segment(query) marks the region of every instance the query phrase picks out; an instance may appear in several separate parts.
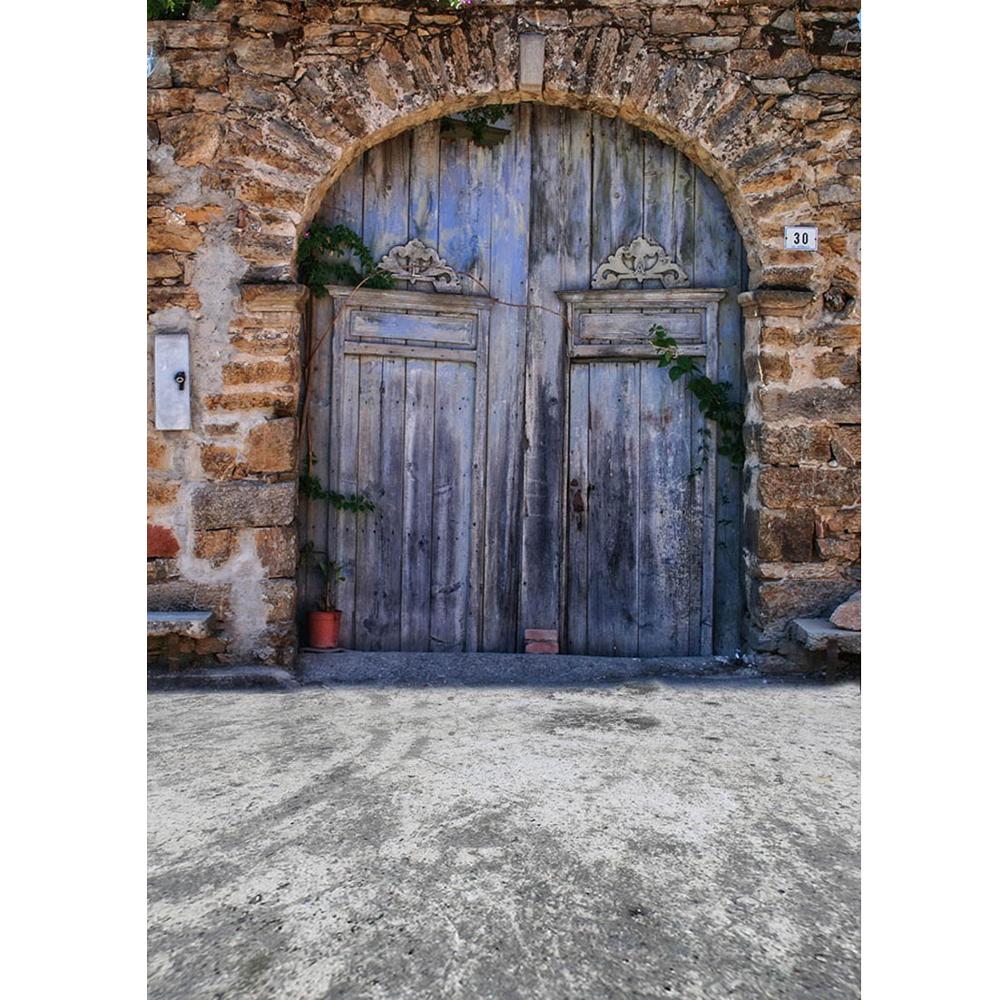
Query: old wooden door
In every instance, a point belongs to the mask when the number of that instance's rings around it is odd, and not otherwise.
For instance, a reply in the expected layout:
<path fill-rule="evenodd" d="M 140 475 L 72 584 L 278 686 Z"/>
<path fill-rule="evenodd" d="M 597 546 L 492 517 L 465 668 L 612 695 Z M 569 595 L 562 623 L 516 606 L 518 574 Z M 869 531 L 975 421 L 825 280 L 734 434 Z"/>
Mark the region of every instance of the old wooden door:
<path fill-rule="evenodd" d="M 303 531 L 347 565 L 348 581 L 340 590 L 344 644 L 356 648 L 521 651 L 527 628 L 557 628 L 562 649 L 582 653 L 643 656 L 733 652 L 738 646 L 741 609 L 739 574 L 740 485 L 737 471 L 713 455 L 703 464 L 704 426 L 682 383 L 671 383 L 648 347 L 648 326 L 659 317 L 680 331 L 679 342 L 739 388 L 742 382 L 738 292 L 745 286 L 742 244 L 718 188 L 679 152 L 622 122 L 572 110 L 522 104 L 500 126 L 506 132 L 496 146 L 477 146 L 462 130 L 431 122 L 370 150 L 335 183 L 319 214 L 326 223 L 343 222 L 360 232 L 370 249 L 416 280 L 399 280 L 396 290 L 316 301 L 311 337 L 328 336 L 316 359 L 309 413 L 315 473 L 340 492 L 362 491 L 378 504 L 374 514 L 338 514 L 311 503 Z M 595 276 L 640 236 L 657 246 L 676 271 L 661 280 L 624 272 L 600 283 Z M 315 585 L 306 584 L 302 601 L 311 601 Z"/>

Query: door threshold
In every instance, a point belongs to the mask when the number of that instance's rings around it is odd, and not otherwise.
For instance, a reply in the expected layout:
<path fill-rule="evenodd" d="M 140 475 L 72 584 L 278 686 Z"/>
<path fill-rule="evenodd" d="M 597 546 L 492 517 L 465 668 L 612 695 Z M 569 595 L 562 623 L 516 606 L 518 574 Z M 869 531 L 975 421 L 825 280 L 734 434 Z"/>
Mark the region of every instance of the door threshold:
<path fill-rule="evenodd" d="M 735 658 L 715 656 L 633 658 L 558 654 L 387 652 L 341 650 L 336 652 L 301 651 L 299 659 L 299 679 L 304 684 L 371 683 L 393 685 L 524 685 L 552 686 L 599 683 L 658 677 L 756 676 L 756 672 Z"/>

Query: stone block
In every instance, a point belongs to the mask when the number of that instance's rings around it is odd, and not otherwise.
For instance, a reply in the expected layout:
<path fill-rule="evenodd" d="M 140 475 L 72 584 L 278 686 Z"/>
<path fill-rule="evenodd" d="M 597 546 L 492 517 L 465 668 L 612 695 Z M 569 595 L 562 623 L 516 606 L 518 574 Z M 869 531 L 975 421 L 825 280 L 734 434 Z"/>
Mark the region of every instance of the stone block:
<path fill-rule="evenodd" d="M 293 53 L 289 46 L 278 47 L 271 38 L 243 38 L 234 43 L 233 50 L 237 65 L 249 73 L 288 79 L 294 75 L 295 70 Z"/>
<path fill-rule="evenodd" d="M 263 584 L 262 591 L 266 609 L 266 622 L 270 624 L 292 622 L 295 617 L 296 585 L 294 580 L 277 579 L 279 580 L 270 580 Z"/>
<path fill-rule="evenodd" d="M 813 360 L 813 372 L 817 378 L 828 379 L 837 379 L 844 385 L 857 385 L 860 381 L 860 367 L 858 354 L 853 351 L 845 351 L 841 349 L 836 349 L 817 355 Z"/>
<path fill-rule="evenodd" d="M 816 98 L 801 94 L 795 94 L 780 101 L 778 107 L 781 112 L 793 120 L 813 121 L 819 118 L 823 109 L 822 102 Z"/>
<path fill-rule="evenodd" d="M 150 254 L 161 253 L 165 251 L 176 251 L 184 253 L 196 251 L 203 241 L 203 236 L 197 228 L 180 222 L 165 221 L 163 222 L 152 222 L 147 228 L 147 249 Z"/>
<path fill-rule="evenodd" d="M 165 47 L 176 49 L 220 49 L 225 47 L 229 40 L 229 29 L 227 24 L 211 22 L 181 21 L 162 21 L 159 26 Z"/>
<path fill-rule="evenodd" d="M 149 254 L 147 258 L 147 278 L 151 279 L 172 278 L 180 277 L 183 273 L 183 269 L 177 258 L 171 254 Z"/>
<path fill-rule="evenodd" d="M 212 611 L 221 619 L 227 619 L 231 611 L 228 585 L 195 583 L 189 581 L 178 580 L 147 585 L 147 606 L 150 611 L 172 612 L 181 611 Z"/>
<path fill-rule="evenodd" d="M 224 385 L 240 385 L 276 382 L 290 382 L 297 376 L 290 359 L 264 359 L 260 360 L 232 362 L 224 365 L 222 369 L 222 380 Z"/>
<path fill-rule="evenodd" d="M 272 409 L 277 415 L 284 415 L 293 412 L 295 408 L 296 394 L 295 389 L 289 385 L 274 389 L 214 394 L 205 398 L 205 407 L 209 410 L 220 410 L 235 411 Z"/>
<path fill-rule="evenodd" d="M 821 517 L 822 535 L 827 532 L 836 533 L 843 532 L 857 534 L 861 532 L 861 510 L 856 508 L 825 513 Z"/>
<path fill-rule="evenodd" d="M 162 582 L 179 578 L 180 573 L 176 559 L 170 558 L 152 558 L 147 560 L 147 584 Z"/>
<path fill-rule="evenodd" d="M 817 539 L 817 551 L 821 559 L 826 560 L 855 563 L 860 559 L 861 551 L 860 539 L 855 535 L 842 536 L 825 534 L 822 538 Z"/>
<path fill-rule="evenodd" d="M 846 601 L 837 607 L 830 615 L 830 622 L 838 628 L 861 632 L 861 591 L 859 590 Z"/>
<path fill-rule="evenodd" d="M 176 500 L 179 492 L 180 484 L 176 482 L 170 482 L 150 478 L 147 482 L 147 505 L 151 507 L 166 506 L 173 504 Z"/>
<path fill-rule="evenodd" d="M 826 72 L 819 72 L 811 74 L 799 84 L 799 91 L 808 94 L 833 95 L 858 95 L 861 91 L 861 82 L 857 78 Z"/>
<path fill-rule="evenodd" d="M 179 542 L 171 529 L 161 525 L 147 524 L 147 559 L 156 558 L 174 558 L 180 551 Z"/>
<path fill-rule="evenodd" d="M 752 49 L 736 51 L 729 56 L 731 69 L 759 79 L 778 78 L 795 78 L 809 72 L 814 67 L 810 58 L 802 49 L 794 48 L 784 52 L 774 59 L 766 49 Z"/>
<path fill-rule="evenodd" d="M 409 12 L 398 10 L 390 7 L 371 5 L 366 4 L 360 12 L 362 22 L 375 24 L 404 26 L 409 24 L 411 16 Z"/>
<path fill-rule="evenodd" d="M 255 534 L 257 554 L 268 578 L 290 578 L 296 575 L 298 560 L 298 541 L 294 526 L 259 528 Z"/>
<path fill-rule="evenodd" d="M 730 52 L 738 48 L 740 44 L 740 38 L 729 36 L 696 36 L 684 39 L 684 48 L 692 52 L 708 54 L 716 54 Z"/>
<path fill-rule="evenodd" d="M 209 561 L 214 567 L 220 566 L 228 560 L 235 551 L 238 538 L 237 531 L 230 529 L 218 529 L 220 530 L 198 531 L 194 532 L 194 554 L 196 558 Z"/>
<path fill-rule="evenodd" d="M 238 463 L 235 449 L 222 447 L 214 444 L 202 444 L 200 451 L 200 461 L 202 469 L 209 478 L 215 480 L 224 480 L 245 477 L 246 469 Z"/>
<path fill-rule="evenodd" d="M 164 469 L 168 466 L 169 452 L 168 445 L 160 434 L 147 433 L 147 467 L 150 469 Z"/>
<path fill-rule="evenodd" d="M 296 419 L 292 418 L 277 418 L 253 427 L 248 434 L 247 443 L 247 466 L 251 472 L 285 472 L 295 468 Z"/>
<path fill-rule="evenodd" d="M 654 34 L 672 35 L 687 34 L 704 34 L 712 31 L 715 25 L 712 17 L 693 11 L 678 12 L 668 11 L 653 11 L 651 18 L 651 29 Z"/>
<path fill-rule="evenodd" d="M 783 511 L 760 510 L 756 515 L 757 526 L 756 537 L 757 548 L 756 555 L 759 560 L 767 562 L 791 562 L 802 563 L 809 562 L 813 557 L 815 518 L 812 509 L 791 509 Z"/>
<path fill-rule="evenodd" d="M 832 448 L 834 457 L 839 464 L 846 467 L 853 467 L 861 465 L 861 426 L 842 426 L 834 429 L 832 436 Z"/>
<path fill-rule="evenodd" d="M 281 483 L 232 482 L 202 485 L 195 489 L 192 500 L 193 527 L 200 530 L 227 528 L 279 526 L 289 524 L 294 520 L 297 487 L 295 483 Z"/>
<path fill-rule="evenodd" d="M 808 505 L 821 506 L 850 506 L 860 502 L 860 472 L 849 469 L 776 467 L 761 470 L 758 485 L 761 502 L 764 507 L 779 509 Z"/>
<path fill-rule="evenodd" d="M 197 50 L 171 50 L 169 58 L 172 82 L 174 87 L 213 88 L 224 86 L 227 80 L 227 73 L 224 52 Z"/>
<path fill-rule="evenodd" d="M 791 622 L 789 628 L 789 637 L 802 645 L 809 652 L 825 652 L 829 643 L 834 642 L 839 652 L 861 655 L 861 631 L 844 630 L 833 625 L 829 620 L 820 618 L 800 618 Z"/>
<path fill-rule="evenodd" d="M 750 614 L 757 625 L 766 629 L 781 628 L 788 619 L 799 617 L 824 617 L 835 607 L 857 589 L 856 583 L 849 579 L 788 579 L 776 581 L 753 581 L 750 588 Z"/>
<path fill-rule="evenodd" d="M 792 367 L 788 355 L 784 353 L 762 352 L 759 356 L 762 380 L 766 383 L 779 382 L 787 382 L 792 376 Z"/>
<path fill-rule="evenodd" d="M 793 390 L 777 387 L 764 386 L 759 391 L 761 415 L 767 422 L 791 419 L 808 419 L 844 423 L 859 423 L 861 399 L 859 386 L 840 387 L 816 386 Z"/>
<path fill-rule="evenodd" d="M 760 426 L 757 431 L 759 456 L 762 463 L 768 465 L 796 465 L 813 462 L 828 462 L 831 457 L 831 439 L 834 429 L 828 424 L 799 424 L 790 426 Z"/>

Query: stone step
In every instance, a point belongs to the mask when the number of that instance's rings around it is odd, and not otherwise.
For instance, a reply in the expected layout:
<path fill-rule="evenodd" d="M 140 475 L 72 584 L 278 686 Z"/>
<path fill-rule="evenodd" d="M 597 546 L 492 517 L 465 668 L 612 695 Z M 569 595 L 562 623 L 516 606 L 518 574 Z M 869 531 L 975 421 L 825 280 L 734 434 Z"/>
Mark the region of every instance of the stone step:
<path fill-rule="evenodd" d="M 498 653 L 443 653 L 367 652 L 341 650 L 334 652 L 301 652 L 299 658 L 299 680 L 304 684 L 336 683 L 506 685 L 518 684 L 547 685 L 582 684 L 656 677 L 731 675 L 751 676 L 756 674 L 738 661 L 723 657 L 682 657 L 638 658 Z"/>
<path fill-rule="evenodd" d="M 861 632 L 837 628 L 827 619 L 795 619 L 789 625 L 789 637 L 802 645 L 807 652 L 825 652 L 831 640 L 836 643 L 839 652 L 855 655 L 861 655 Z"/>
<path fill-rule="evenodd" d="M 212 611 L 179 611 L 161 612 L 147 611 L 147 637 L 179 636 L 196 639 L 211 637 L 214 618 Z"/>

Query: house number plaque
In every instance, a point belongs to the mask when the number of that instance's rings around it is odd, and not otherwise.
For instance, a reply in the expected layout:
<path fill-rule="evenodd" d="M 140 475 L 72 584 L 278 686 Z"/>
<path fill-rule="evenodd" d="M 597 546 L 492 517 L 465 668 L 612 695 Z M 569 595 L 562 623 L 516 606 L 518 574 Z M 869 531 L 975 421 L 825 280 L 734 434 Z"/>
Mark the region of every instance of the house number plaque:
<path fill-rule="evenodd" d="M 818 229 L 814 226 L 785 226 L 784 231 L 784 246 L 786 250 L 814 251 L 818 250 Z"/>

